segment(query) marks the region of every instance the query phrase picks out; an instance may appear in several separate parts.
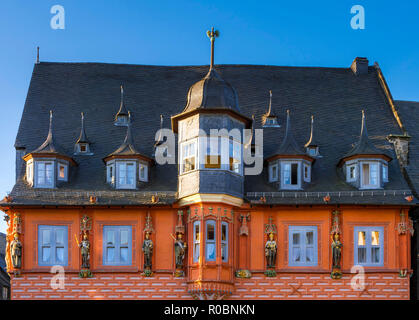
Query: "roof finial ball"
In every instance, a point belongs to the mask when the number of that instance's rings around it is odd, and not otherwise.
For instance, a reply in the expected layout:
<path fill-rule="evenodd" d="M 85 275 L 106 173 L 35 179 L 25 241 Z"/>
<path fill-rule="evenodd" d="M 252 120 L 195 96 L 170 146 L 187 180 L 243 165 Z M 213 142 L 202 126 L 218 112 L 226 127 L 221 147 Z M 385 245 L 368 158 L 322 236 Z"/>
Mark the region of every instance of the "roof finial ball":
<path fill-rule="evenodd" d="M 214 63 L 214 46 L 215 38 L 218 37 L 219 37 L 219 32 L 218 30 L 214 30 L 214 27 L 212 27 L 210 32 L 210 30 L 207 31 L 207 35 L 209 38 L 211 42 L 211 59 L 210 70 L 213 69 Z"/>

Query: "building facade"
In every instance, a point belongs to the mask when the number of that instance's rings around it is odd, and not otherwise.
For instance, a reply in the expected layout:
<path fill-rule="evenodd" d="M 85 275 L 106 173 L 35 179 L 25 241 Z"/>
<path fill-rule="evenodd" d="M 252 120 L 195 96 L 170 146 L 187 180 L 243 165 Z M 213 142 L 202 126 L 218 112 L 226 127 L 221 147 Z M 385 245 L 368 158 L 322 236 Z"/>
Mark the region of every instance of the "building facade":
<path fill-rule="evenodd" d="M 356 58 L 350 68 L 329 68 L 229 65 L 214 65 L 214 43 L 219 32 L 212 30 L 208 32 L 211 43 L 211 62 L 209 67 L 168 67 L 88 63 L 60 63 L 36 62 L 16 140 L 16 183 L 12 191 L 0 204 L 8 219 L 6 263 L 11 277 L 11 299 L 410 299 L 411 260 L 413 223 L 409 215 L 417 203 L 416 196 L 405 174 L 408 151 L 409 136 L 378 65 L 369 66 L 366 58 Z"/>

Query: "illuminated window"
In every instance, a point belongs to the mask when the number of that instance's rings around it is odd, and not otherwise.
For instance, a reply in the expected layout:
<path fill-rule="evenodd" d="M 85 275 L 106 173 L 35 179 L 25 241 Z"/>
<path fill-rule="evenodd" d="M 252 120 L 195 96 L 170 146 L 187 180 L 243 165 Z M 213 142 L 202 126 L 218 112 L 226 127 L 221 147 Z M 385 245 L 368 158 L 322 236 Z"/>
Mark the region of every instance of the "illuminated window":
<path fill-rule="evenodd" d="M 199 261 L 200 251 L 200 221 L 195 221 L 193 227 L 193 262 L 197 262 Z"/>
<path fill-rule="evenodd" d="M 196 152 L 197 154 L 196 145 L 196 141 L 194 140 L 195 141 L 186 142 L 181 145 L 181 173 L 185 173 L 196 169 Z"/>
<path fill-rule="evenodd" d="M 103 265 L 132 265 L 132 226 L 103 226 Z"/>
<path fill-rule="evenodd" d="M 205 244 L 206 252 L 206 261 L 215 261 L 216 259 L 216 235 L 215 237 L 216 232 L 215 231 L 216 225 L 214 220 L 207 220 L 206 223 L 206 240 Z"/>
<path fill-rule="evenodd" d="M 221 138 L 219 137 L 211 137 L 207 138 L 206 148 L 205 161 L 205 168 L 212 168 L 217 169 L 221 168 Z"/>
<path fill-rule="evenodd" d="M 68 179 L 68 167 L 67 165 L 62 163 L 58 163 L 58 166 L 57 179 L 63 181 L 67 181 Z"/>
<path fill-rule="evenodd" d="M 354 260 L 354 264 L 366 266 L 383 266 L 383 257 L 384 227 L 355 227 L 355 233 L 354 235 L 355 239 Z"/>
<path fill-rule="evenodd" d="M 41 266 L 51 266 L 55 265 L 68 266 L 68 226 L 63 226 L 41 225 L 38 228 L 38 264 Z"/>
<path fill-rule="evenodd" d="M 317 266 L 318 263 L 317 258 L 317 226 L 289 226 L 289 266 Z"/>
<path fill-rule="evenodd" d="M 362 170 L 361 179 L 361 187 L 364 188 L 378 188 L 379 186 L 379 180 L 378 161 L 377 163 L 373 162 L 368 163 L 362 162 L 361 165 Z"/>

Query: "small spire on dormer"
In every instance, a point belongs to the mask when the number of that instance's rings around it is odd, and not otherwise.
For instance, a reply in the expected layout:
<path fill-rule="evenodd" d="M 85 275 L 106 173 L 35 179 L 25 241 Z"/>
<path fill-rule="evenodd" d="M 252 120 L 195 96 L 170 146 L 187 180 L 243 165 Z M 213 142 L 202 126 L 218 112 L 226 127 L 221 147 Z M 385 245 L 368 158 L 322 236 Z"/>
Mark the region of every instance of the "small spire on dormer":
<path fill-rule="evenodd" d="M 118 111 L 115 117 L 115 121 L 114 124 L 118 126 L 126 126 L 128 121 L 128 114 L 124 101 L 124 89 L 122 85 L 120 87 L 121 96 L 120 101 L 120 106 Z"/>
<path fill-rule="evenodd" d="M 269 90 L 269 94 L 270 94 L 268 111 L 262 117 L 262 121 L 263 127 L 280 127 L 280 125 L 278 123 L 277 118 L 273 111 L 272 110 L 272 92 L 273 91 Z"/>
<path fill-rule="evenodd" d="M 311 118 L 311 131 L 309 141 L 305 144 L 304 148 L 305 146 L 307 153 L 311 156 L 319 156 L 319 143 L 317 139 L 315 138 L 319 135 L 314 136 L 314 115 L 312 115 Z"/>
<path fill-rule="evenodd" d="M 119 148 L 113 152 L 110 156 L 125 155 L 138 155 L 140 154 L 136 149 L 134 146 L 131 128 L 131 113 L 132 112 L 128 111 L 128 115 L 127 130 L 125 138 L 123 142 Z"/>
<path fill-rule="evenodd" d="M 275 153 L 275 155 L 305 155 L 306 153 L 302 149 L 297 143 L 294 137 L 291 126 L 290 114 L 290 110 L 287 110 L 287 114 L 286 127 L 285 136 L 283 141 L 279 148 Z"/>
<path fill-rule="evenodd" d="M 36 64 L 39 64 L 40 63 L 39 56 L 39 46 L 37 46 L 37 53 Z"/>
<path fill-rule="evenodd" d="M 90 151 L 90 143 L 87 137 L 87 135 L 85 131 L 84 120 L 84 114 L 85 113 L 81 112 L 81 129 L 79 137 L 75 145 L 75 154 L 92 155 Z"/>

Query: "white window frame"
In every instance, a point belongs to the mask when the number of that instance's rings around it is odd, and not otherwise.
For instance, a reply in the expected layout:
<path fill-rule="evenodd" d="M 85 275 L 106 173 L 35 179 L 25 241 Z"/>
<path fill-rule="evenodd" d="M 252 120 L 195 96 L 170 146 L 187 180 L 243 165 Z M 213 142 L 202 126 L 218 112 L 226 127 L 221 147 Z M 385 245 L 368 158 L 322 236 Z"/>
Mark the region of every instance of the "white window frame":
<path fill-rule="evenodd" d="M 305 182 L 311 182 L 311 165 L 310 165 L 307 163 L 303 163 L 303 178 Z M 305 169 L 307 168 L 307 178 L 305 174 Z"/>
<path fill-rule="evenodd" d="M 54 188 L 55 184 L 55 161 L 53 160 L 49 160 L 45 161 L 35 161 L 35 186 L 38 188 Z M 50 183 L 46 183 L 46 179 L 47 175 L 46 165 L 49 165 L 51 169 L 51 173 L 52 177 Z M 41 166 L 44 166 L 44 183 L 41 184 L 39 181 L 40 174 L 40 170 Z"/>
<path fill-rule="evenodd" d="M 277 162 L 273 163 L 270 163 L 268 167 L 269 175 L 269 182 L 277 182 L 279 177 L 279 166 Z M 275 176 L 273 176 L 273 172 L 275 172 Z"/>
<path fill-rule="evenodd" d="M 197 138 L 182 142 L 180 145 L 180 150 L 179 154 L 180 158 L 179 164 L 180 162 L 180 174 L 182 174 L 190 172 L 197 170 L 198 159 L 197 154 L 198 156 L 198 141 Z M 194 169 L 189 170 L 185 171 L 185 160 L 189 159 L 195 157 L 194 164 Z M 184 155 L 184 147 L 190 145 L 194 145 L 194 152 L 188 152 L 188 154 Z M 190 151 L 190 146 L 189 149 Z"/>
<path fill-rule="evenodd" d="M 288 230 L 289 234 L 288 238 L 289 242 L 288 261 L 288 265 L 294 267 L 302 266 L 305 267 L 309 266 L 311 267 L 318 266 L 318 230 L 317 226 L 289 226 Z M 313 261 L 308 263 L 305 258 L 303 262 L 294 262 L 292 258 L 294 254 L 295 247 L 299 247 L 301 256 L 299 257 L 306 258 L 307 254 L 307 248 L 312 248 L 313 252 Z M 313 243 L 314 244 L 310 245 L 305 242 L 305 236 L 307 232 L 313 232 Z M 293 234 L 299 234 L 300 239 L 300 243 L 296 246 L 293 242 Z"/>
<path fill-rule="evenodd" d="M 57 180 L 62 181 L 68 181 L 68 164 L 58 161 L 57 164 Z M 60 177 L 60 167 L 63 167 L 64 169 L 64 177 Z"/>
<path fill-rule="evenodd" d="M 354 228 L 354 265 L 369 266 L 374 266 L 383 267 L 384 265 L 384 226 L 358 226 Z M 371 254 L 372 248 L 380 248 L 380 260 L 377 264 L 372 262 Z M 366 262 L 359 262 L 358 251 L 360 247 L 366 248 Z M 371 241 L 372 235 L 372 231 L 379 231 L 379 245 L 372 245 Z M 366 239 L 365 246 L 360 246 L 358 243 L 359 239 L 358 238 L 359 232 L 366 232 Z"/>
<path fill-rule="evenodd" d="M 377 161 L 360 161 L 360 166 L 359 164 L 360 170 L 360 189 L 376 189 L 380 188 L 380 163 Z M 376 175 L 377 184 L 370 184 L 372 183 L 366 184 L 364 182 L 364 165 L 368 163 L 369 169 L 369 182 L 371 182 L 371 165 L 375 165 L 376 167 L 376 171 L 377 177 Z"/>
<path fill-rule="evenodd" d="M 136 187 L 136 172 L 137 166 L 135 161 L 116 161 L 116 188 L 119 189 L 135 189 Z M 131 184 L 126 183 L 128 180 L 128 165 L 133 167 L 133 180 L 132 178 L 133 183 Z M 120 184 L 121 170 L 121 166 L 125 166 L 125 183 Z"/>
<path fill-rule="evenodd" d="M 138 170 L 139 181 L 146 182 L 148 182 L 148 165 L 141 163 L 139 163 L 139 172 Z M 142 167 L 144 169 L 144 173 L 142 176 L 141 171 Z"/>
<path fill-rule="evenodd" d="M 358 164 L 356 163 L 350 163 L 352 164 L 347 164 L 346 168 L 347 172 L 346 173 L 346 178 L 347 182 L 353 182 L 357 180 L 358 174 Z M 354 177 L 351 177 L 351 168 L 354 168 Z"/>
<path fill-rule="evenodd" d="M 385 182 L 389 182 L 388 169 L 388 164 L 382 163 L 382 181 Z"/>
<path fill-rule="evenodd" d="M 236 141 L 233 139 L 229 139 L 229 155 L 228 166 L 229 170 L 238 174 L 242 175 L 242 144 L 237 141 Z M 232 157 L 234 161 L 235 160 L 238 160 L 238 170 L 235 170 L 231 167 L 230 162 Z M 237 157 L 237 153 L 235 149 L 235 147 L 238 147 L 239 151 L 238 158 L 235 157 Z"/>
<path fill-rule="evenodd" d="M 281 161 L 281 189 L 289 189 L 293 190 L 302 188 L 301 187 L 301 161 Z M 297 170 L 297 184 L 293 185 L 294 184 L 285 184 L 285 167 L 290 164 L 290 182 L 292 179 L 292 164 L 296 164 L 298 165 Z"/>

